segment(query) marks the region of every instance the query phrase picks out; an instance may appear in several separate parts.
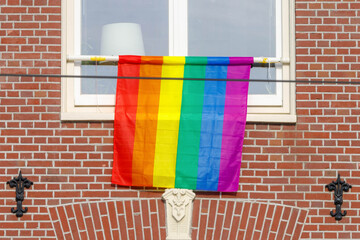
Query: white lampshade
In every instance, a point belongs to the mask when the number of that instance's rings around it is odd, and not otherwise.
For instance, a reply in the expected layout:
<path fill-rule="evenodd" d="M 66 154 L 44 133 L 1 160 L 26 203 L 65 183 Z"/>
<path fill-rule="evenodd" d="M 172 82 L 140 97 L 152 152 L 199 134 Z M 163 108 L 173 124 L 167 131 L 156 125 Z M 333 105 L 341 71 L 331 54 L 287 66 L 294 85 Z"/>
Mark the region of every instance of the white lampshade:
<path fill-rule="evenodd" d="M 115 23 L 111 24 L 107 24 L 102 27 L 101 46 L 101 55 L 110 55 L 108 56 L 117 55 L 145 55 L 144 45 L 143 42 L 141 28 L 139 24 L 131 23 Z"/>

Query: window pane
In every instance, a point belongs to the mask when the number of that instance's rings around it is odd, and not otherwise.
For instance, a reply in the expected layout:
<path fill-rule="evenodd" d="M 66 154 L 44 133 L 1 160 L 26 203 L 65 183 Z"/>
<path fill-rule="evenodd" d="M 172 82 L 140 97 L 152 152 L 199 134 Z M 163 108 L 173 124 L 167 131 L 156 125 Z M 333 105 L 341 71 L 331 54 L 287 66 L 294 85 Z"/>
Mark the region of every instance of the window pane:
<path fill-rule="evenodd" d="M 81 55 L 100 55 L 101 38 L 102 28 L 104 25 L 114 23 L 136 23 L 140 25 L 144 44 L 145 55 L 156 56 L 168 55 L 168 0 L 82 0 L 81 25 Z M 114 94 L 116 89 L 116 80 L 105 80 L 83 79 L 81 85 L 81 94 Z M 81 67 L 81 75 L 106 75 L 117 76 L 117 69 L 116 65 L 98 66 L 88 64 L 96 64 L 94 63 L 87 63 Z"/>
<path fill-rule="evenodd" d="M 189 21 L 189 55 L 194 56 L 233 56 L 272 57 L 276 57 L 276 20 L 275 16 L 276 10 L 275 0 L 201 0 L 191 1 L 188 2 Z M 276 94 L 275 83 L 251 83 L 249 93 L 254 94 Z M 276 78 L 275 68 L 271 68 L 269 73 L 267 67 L 253 67 L 250 78 L 255 79 L 268 79 L 269 75 L 271 80 Z"/>

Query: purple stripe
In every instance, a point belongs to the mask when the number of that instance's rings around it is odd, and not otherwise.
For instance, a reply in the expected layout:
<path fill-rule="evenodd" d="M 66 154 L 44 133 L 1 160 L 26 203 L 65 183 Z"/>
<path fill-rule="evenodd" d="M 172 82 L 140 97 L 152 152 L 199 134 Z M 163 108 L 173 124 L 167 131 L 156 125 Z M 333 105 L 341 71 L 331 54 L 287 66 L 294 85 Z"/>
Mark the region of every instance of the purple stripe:
<path fill-rule="evenodd" d="M 219 178 L 218 191 L 233 192 L 238 190 L 242 151 L 246 120 L 247 108 L 248 88 L 249 82 L 227 82 L 226 93 L 224 116 L 222 141 L 221 158 Z M 230 57 L 230 64 L 228 67 L 228 72 L 227 79 L 249 79 L 252 60 L 254 58 L 238 58 Z"/>

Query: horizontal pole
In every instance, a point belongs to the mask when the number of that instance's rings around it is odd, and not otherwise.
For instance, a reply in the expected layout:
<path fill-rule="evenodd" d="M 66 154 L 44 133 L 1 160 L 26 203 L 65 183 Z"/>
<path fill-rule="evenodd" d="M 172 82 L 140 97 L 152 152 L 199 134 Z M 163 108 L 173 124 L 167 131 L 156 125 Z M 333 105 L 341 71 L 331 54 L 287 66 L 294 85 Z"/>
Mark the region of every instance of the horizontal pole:
<path fill-rule="evenodd" d="M 294 83 L 317 84 L 331 84 L 354 85 L 360 85 L 360 81 L 356 79 L 349 81 L 329 81 L 323 80 L 325 81 L 317 80 L 287 80 L 265 79 L 225 79 L 203 78 L 174 78 L 168 77 L 170 78 L 154 77 L 137 77 L 121 76 L 123 77 L 115 76 L 81 75 L 73 75 L 39 74 L 1 74 L 0 72 L 0 77 L 40 77 L 59 78 L 63 78 L 68 79 L 72 78 L 93 79 L 129 79 L 160 80 L 180 80 L 203 81 L 225 81 L 232 82 L 236 81 L 243 82 L 273 82 Z"/>
<path fill-rule="evenodd" d="M 78 55 L 76 56 L 67 56 L 67 61 L 110 61 L 117 62 L 119 58 L 118 56 L 100 56 L 82 55 Z M 264 64 L 271 63 L 276 63 L 289 64 L 290 62 L 289 58 L 283 58 L 265 57 L 254 57 L 254 63 L 260 63 Z"/>

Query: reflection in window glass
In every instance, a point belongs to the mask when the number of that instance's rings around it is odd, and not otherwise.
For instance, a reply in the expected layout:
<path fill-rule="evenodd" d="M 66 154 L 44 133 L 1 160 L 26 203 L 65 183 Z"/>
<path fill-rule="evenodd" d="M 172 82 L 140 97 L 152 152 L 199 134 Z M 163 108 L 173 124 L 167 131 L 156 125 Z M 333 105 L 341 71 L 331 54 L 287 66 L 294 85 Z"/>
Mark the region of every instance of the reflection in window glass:
<path fill-rule="evenodd" d="M 275 0 L 197 0 L 195 1 L 188 1 L 188 27 L 189 45 L 188 53 L 192 56 L 241 56 L 262 57 L 260 56 L 272 57 L 276 57 L 276 35 Z M 249 94 L 276 94 L 275 83 L 263 83 L 250 83 Z M 275 79 L 276 75 L 274 67 L 270 71 L 266 68 L 257 67 L 252 69 L 250 78 L 255 79 L 268 79 L 269 74 L 271 79 Z"/>
<path fill-rule="evenodd" d="M 168 0 L 100 0 L 82 0 L 81 27 L 81 55 L 100 55 L 101 37 L 102 27 L 107 24 L 116 23 L 135 23 L 140 24 L 144 43 L 145 54 L 151 56 L 164 56 L 168 55 Z M 116 80 L 107 80 L 83 79 L 81 83 L 81 94 L 115 94 L 116 88 Z M 116 65 L 97 66 L 85 64 L 81 66 L 81 75 L 106 75 L 117 76 L 117 69 Z"/>

